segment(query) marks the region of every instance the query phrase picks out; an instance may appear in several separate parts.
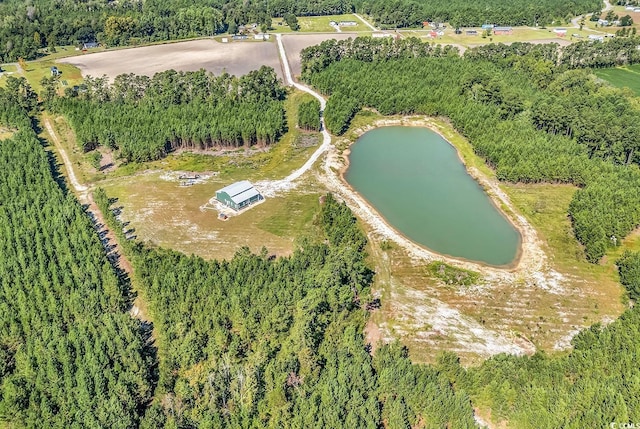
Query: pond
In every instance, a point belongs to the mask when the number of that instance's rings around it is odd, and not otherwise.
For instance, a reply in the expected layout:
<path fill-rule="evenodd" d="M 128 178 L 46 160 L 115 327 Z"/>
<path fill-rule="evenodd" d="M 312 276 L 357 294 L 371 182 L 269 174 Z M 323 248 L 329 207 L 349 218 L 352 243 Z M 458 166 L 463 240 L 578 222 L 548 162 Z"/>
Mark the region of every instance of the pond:
<path fill-rule="evenodd" d="M 391 226 L 411 240 L 441 254 L 497 266 L 511 264 L 517 257 L 521 241 L 520 234 L 494 204 L 484 190 L 467 172 L 454 147 L 438 134 L 426 128 L 395 126 L 379 128 L 368 132 L 362 136 L 351 146 L 350 165 L 345 175 L 347 182 L 381 214 Z"/>

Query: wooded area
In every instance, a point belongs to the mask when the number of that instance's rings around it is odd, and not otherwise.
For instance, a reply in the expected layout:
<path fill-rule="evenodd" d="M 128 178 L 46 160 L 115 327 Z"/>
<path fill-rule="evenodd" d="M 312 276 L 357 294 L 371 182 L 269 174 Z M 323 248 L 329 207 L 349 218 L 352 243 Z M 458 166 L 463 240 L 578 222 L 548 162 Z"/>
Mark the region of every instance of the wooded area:
<path fill-rule="evenodd" d="M 0 124 L 18 132 L 0 143 L 0 422 L 21 427 L 191 428 L 195 427 L 474 428 L 473 409 L 491 410 L 492 420 L 507 419 L 512 427 L 606 427 L 612 422 L 640 421 L 640 308 L 634 307 L 606 327 L 597 325 L 573 338 L 574 351 L 552 358 L 540 352 L 531 357 L 497 356 L 474 368 L 462 369 L 455 354 L 443 353 L 434 365 L 412 365 L 406 350 L 397 343 L 379 347 L 373 357 L 362 333 L 374 302 L 370 289 L 374 273 L 367 264 L 367 240 L 350 210 L 331 196 L 325 197 L 312 229 L 298 239 L 292 255 L 273 259 L 267 249 L 256 255 L 244 247 L 231 261 L 210 261 L 125 240 L 106 193 L 97 190 L 94 197 L 131 260 L 154 323 L 158 358 L 139 322 L 125 313 L 130 297 L 126 282 L 116 274 L 88 217 L 58 175 L 56 163 L 36 137 L 38 98 L 24 78 L 9 77 L 0 94 Z M 326 122 L 336 134 L 345 130 L 359 107 L 372 107 L 383 113 L 445 115 L 504 180 L 518 182 L 564 182 L 581 186 L 569 208 L 577 238 L 584 243 L 588 260 L 596 261 L 640 222 L 640 181 L 637 127 L 638 105 L 628 92 L 606 87 L 580 67 L 620 60 L 621 44 L 568 49 L 568 57 L 554 57 L 554 48 L 521 44 L 472 49 L 461 59 L 454 50 L 432 47 L 415 40 L 362 40 L 326 43 L 303 53 L 304 78 L 329 97 Z M 87 90 L 58 100 L 45 95 L 45 103 L 69 115 L 84 146 L 103 144 L 121 148 L 132 159 L 149 159 L 181 144 L 201 145 L 210 140 L 193 130 L 209 129 L 219 106 L 250 111 L 250 105 L 274 106 L 273 129 L 282 132 L 284 91 L 271 70 L 263 69 L 245 78 L 169 72 L 150 77 L 120 76 L 112 86 L 103 79 L 88 80 Z M 632 300 L 637 300 L 640 256 L 629 251 L 618 260 L 621 280 Z M 188 125 L 179 129 L 171 117 L 183 109 L 193 115 L 180 117 Z M 124 129 L 134 123 L 143 130 L 127 138 Z M 257 130 L 254 136 L 225 142 L 259 143 Z M 265 118 L 248 116 L 254 126 L 264 126 Z M 219 135 L 238 136 L 229 123 Z M 317 106 L 309 104 L 304 117 L 316 116 Z M 164 129 L 164 142 L 149 131 Z"/>
<path fill-rule="evenodd" d="M 474 428 L 471 405 L 468 396 L 459 392 L 433 367 L 412 365 L 404 348 L 396 344 L 380 348 L 372 358 L 362 332 L 367 318 L 366 306 L 372 301 L 370 290 L 373 272 L 365 265 L 367 240 L 349 209 L 329 195 L 325 200 L 309 234 L 298 239 L 298 247 L 291 256 L 273 259 L 265 248 L 259 256 L 241 248 L 231 261 L 207 261 L 168 250 L 152 249 L 129 243 L 127 248 L 155 321 L 160 361 L 160 379 L 157 396 L 165 398 L 162 407 L 156 402 L 148 411 L 141 427 L 243 427 L 378 428 L 384 420 L 389 428 L 406 428 L 424 421 L 429 428 L 451 427 Z M 107 210 L 110 202 L 102 191 L 97 194 L 97 202 Z M 109 222 L 117 227 L 117 220 L 110 214 Z"/>
<path fill-rule="evenodd" d="M 312 131 L 320 131 L 321 126 L 320 117 L 320 110 L 321 108 L 319 100 L 314 99 L 307 101 L 303 102 L 299 105 L 298 116 L 298 127 L 305 130 Z"/>
<path fill-rule="evenodd" d="M 640 130 L 634 118 L 640 113 L 631 93 L 606 86 L 584 70 L 574 69 L 568 64 L 556 66 L 547 58 L 555 48 L 520 44 L 470 50 L 462 59 L 454 52 L 437 50 L 415 39 L 398 41 L 361 38 L 356 40 L 328 41 L 303 51 L 303 78 L 329 97 L 326 110 L 327 126 L 338 134 L 346 130 L 353 113 L 345 107 L 346 103 L 374 108 L 382 114 L 422 114 L 449 117 L 458 131 L 468 138 L 476 151 L 495 169 L 499 179 L 514 182 L 551 182 L 572 183 L 582 187 L 575 195 L 570 210 L 576 237 L 584 244 L 587 260 L 597 262 L 608 248 L 614 246 L 640 223 L 640 173 L 639 168 Z M 330 115 L 337 111 L 351 114 Z M 592 56 L 585 49 L 581 55 Z"/>
<path fill-rule="evenodd" d="M 103 428 L 129 428 L 137 425 L 153 393 L 155 358 L 139 323 L 124 312 L 129 303 L 128 290 L 111 265 L 89 218 L 72 195 L 64 192 L 51 174 L 55 161 L 46 154 L 32 127 L 32 120 L 20 103 L 35 102 L 35 98 L 25 98 L 29 87 L 23 79 L 15 79 L 9 86 L 23 88 L 17 93 L 0 89 L 0 123 L 20 130 L 10 139 L 0 142 L 0 199 L 0 359 L 0 420 L 12 422 L 15 426 L 35 428 L 70 427 Z"/>
<path fill-rule="evenodd" d="M 55 99 L 51 108 L 68 116 L 79 142 L 85 150 L 91 150 L 100 145 L 118 150 L 118 156 L 126 161 L 139 162 L 158 159 L 178 148 L 206 149 L 214 147 L 235 148 L 242 146 L 267 145 L 274 143 L 287 130 L 283 102 L 287 93 L 272 68 L 263 67 L 259 70 L 250 72 L 242 77 L 231 76 L 226 73 L 217 77 L 203 70 L 195 72 L 178 72 L 171 70 L 156 74 L 153 78 L 131 75 L 119 75 L 110 86 L 105 78 L 86 79 L 86 89 L 78 93 L 67 91 L 67 97 Z"/>

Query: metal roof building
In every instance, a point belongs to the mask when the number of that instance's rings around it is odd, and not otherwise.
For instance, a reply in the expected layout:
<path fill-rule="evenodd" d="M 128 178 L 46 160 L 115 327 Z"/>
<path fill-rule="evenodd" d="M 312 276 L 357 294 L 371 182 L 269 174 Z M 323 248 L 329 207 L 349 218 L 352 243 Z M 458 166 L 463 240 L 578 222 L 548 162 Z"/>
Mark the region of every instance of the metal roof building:
<path fill-rule="evenodd" d="M 237 211 L 247 207 L 256 202 L 263 200 L 264 198 L 253 186 L 249 181 L 246 180 L 234 183 L 226 187 L 216 191 L 216 200 Z"/>

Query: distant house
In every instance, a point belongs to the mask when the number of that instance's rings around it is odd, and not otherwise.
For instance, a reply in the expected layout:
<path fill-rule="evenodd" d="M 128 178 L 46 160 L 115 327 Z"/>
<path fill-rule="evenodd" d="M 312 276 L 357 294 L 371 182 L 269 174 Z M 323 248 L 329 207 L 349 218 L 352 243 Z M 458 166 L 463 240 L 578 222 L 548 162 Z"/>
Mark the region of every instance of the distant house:
<path fill-rule="evenodd" d="M 472 36 L 476 36 L 478 35 L 478 31 L 476 30 L 467 30 L 465 31 L 466 35 Z"/>
<path fill-rule="evenodd" d="M 609 25 L 609 21 L 605 19 L 600 19 L 596 22 L 600 25 L 603 26 L 607 26 Z"/>
<path fill-rule="evenodd" d="M 357 26 L 358 24 L 354 21 L 341 21 L 337 24 L 340 26 Z"/>
<path fill-rule="evenodd" d="M 265 199 L 253 186 L 249 181 L 245 180 L 234 183 L 217 191 L 216 192 L 216 200 L 229 207 L 237 211 L 244 209 L 251 205 Z"/>
<path fill-rule="evenodd" d="M 494 27 L 493 32 L 496 35 L 508 35 L 512 34 L 513 30 L 513 28 L 511 27 Z"/>
<path fill-rule="evenodd" d="M 492 24 L 483 24 L 481 28 L 483 29 L 481 30 L 490 30 L 494 28 L 494 25 Z"/>
<path fill-rule="evenodd" d="M 552 31 L 558 36 L 561 37 L 565 37 L 567 33 L 567 29 L 563 28 L 556 28 Z"/>
<path fill-rule="evenodd" d="M 604 36 L 592 34 L 588 36 L 588 39 L 592 41 L 600 41 L 600 42 L 604 41 Z"/>
<path fill-rule="evenodd" d="M 56 77 L 60 75 L 61 75 L 61 71 L 55 66 L 51 66 L 50 69 L 51 76 Z"/>
<path fill-rule="evenodd" d="M 93 49 L 99 47 L 99 44 L 96 42 L 85 42 L 83 45 L 82 49 L 84 50 Z"/>

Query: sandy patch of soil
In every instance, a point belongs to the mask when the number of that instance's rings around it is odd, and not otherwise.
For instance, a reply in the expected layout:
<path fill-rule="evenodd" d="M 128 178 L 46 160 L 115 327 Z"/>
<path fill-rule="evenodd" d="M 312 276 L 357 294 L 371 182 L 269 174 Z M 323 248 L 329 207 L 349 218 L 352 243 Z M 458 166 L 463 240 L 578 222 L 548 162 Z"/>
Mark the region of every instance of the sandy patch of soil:
<path fill-rule="evenodd" d="M 105 75 L 112 79 L 120 74 L 129 73 L 151 76 L 155 73 L 171 69 L 182 71 L 196 71 L 202 68 L 215 74 L 227 72 L 233 75 L 242 75 L 266 65 L 274 68 L 277 74 L 282 78 L 283 76 L 276 45 L 271 42 L 237 42 L 221 43 L 212 39 L 202 39 L 197 40 L 101 52 L 62 59 L 60 62 L 71 64 L 79 68 L 84 76 L 90 75 L 95 77 Z"/>

